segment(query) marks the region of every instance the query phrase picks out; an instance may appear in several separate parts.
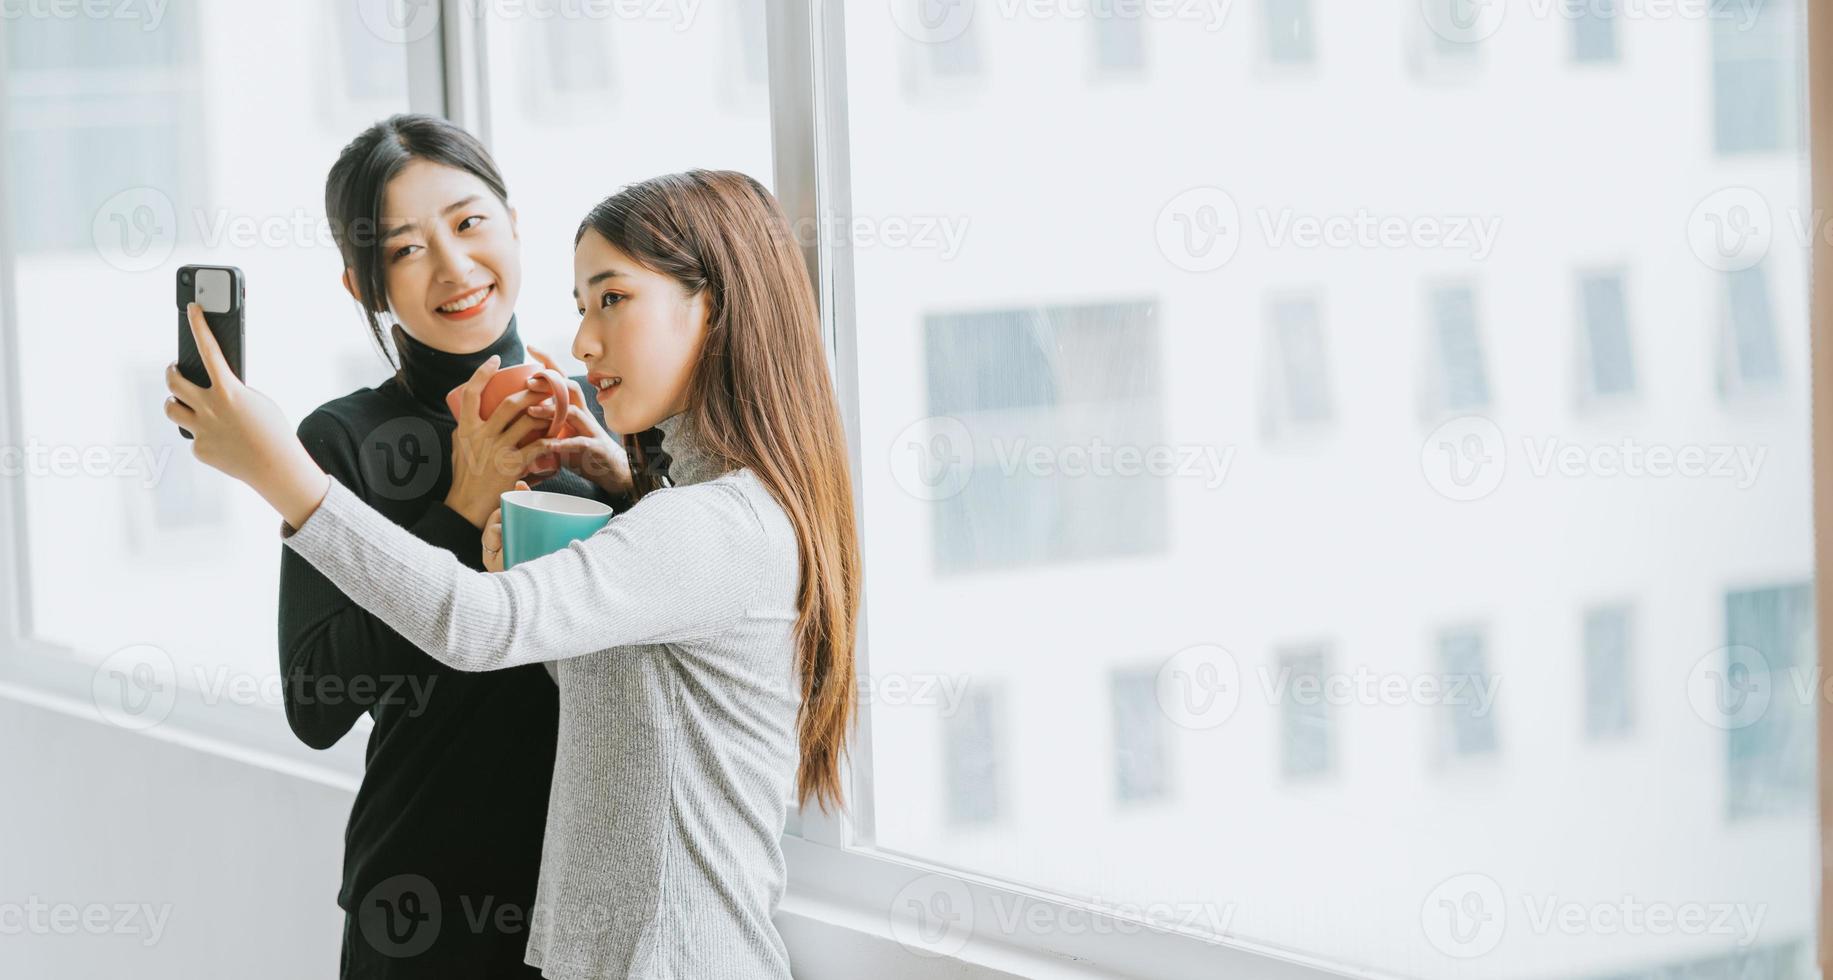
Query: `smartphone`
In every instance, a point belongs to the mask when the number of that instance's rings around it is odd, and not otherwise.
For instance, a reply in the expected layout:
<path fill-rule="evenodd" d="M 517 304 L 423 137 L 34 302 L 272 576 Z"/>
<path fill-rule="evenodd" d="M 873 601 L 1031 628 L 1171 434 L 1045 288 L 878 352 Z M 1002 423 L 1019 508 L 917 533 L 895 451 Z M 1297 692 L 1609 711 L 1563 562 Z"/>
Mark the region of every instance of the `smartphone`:
<path fill-rule="evenodd" d="M 243 272 L 238 267 L 187 265 L 177 271 L 178 365 L 182 376 L 201 387 L 211 387 L 208 375 L 190 330 L 187 313 L 187 306 L 194 301 L 200 304 L 207 324 L 232 371 L 237 378 L 245 380 L 244 365 L 245 281 Z M 180 427 L 183 438 L 191 439 L 193 434 Z"/>

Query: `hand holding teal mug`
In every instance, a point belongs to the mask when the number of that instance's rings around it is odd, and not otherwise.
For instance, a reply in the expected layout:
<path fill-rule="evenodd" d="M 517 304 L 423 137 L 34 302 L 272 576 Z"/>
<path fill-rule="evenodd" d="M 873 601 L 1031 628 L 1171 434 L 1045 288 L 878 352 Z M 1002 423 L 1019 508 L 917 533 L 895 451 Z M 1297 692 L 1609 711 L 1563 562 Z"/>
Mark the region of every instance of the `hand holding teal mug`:
<path fill-rule="evenodd" d="M 564 549 L 572 542 L 590 537 L 608 523 L 613 513 L 609 506 L 586 498 L 537 490 L 517 489 L 501 494 L 503 569 L 507 570 L 518 564 Z"/>

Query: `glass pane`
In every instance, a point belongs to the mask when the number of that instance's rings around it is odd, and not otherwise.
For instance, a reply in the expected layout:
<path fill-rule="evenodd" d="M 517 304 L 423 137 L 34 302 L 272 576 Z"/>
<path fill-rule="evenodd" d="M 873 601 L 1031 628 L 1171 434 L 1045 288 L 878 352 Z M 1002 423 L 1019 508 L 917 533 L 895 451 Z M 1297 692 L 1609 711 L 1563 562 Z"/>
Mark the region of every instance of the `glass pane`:
<path fill-rule="evenodd" d="M 854 238 L 869 692 L 934 690 L 936 697 L 870 697 L 871 847 L 1101 907 L 1396 977 L 1811 977 L 1817 821 L 1812 790 L 1813 650 L 1807 302 L 1800 7 L 1767 0 L 1741 29 L 1681 4 L 1665 19 L 1622 4 L 1488 4 L 1477 1 L 1241 3 L 1217 31 L 1178 4 L 1131 6 L 1147 58 L 1123 82 L 1108 78 L 1088 22 L 1052 5 L 916 3 L 846 9 L 852 209 L 866 230 L 895 221 L 916 234 Z M 1049 941 L 1018 915 L 970 925 L 995 939 Z M 1727 115 L 1763 123 L 1721 139 Z"/>
<path fill-rule="evenodd" d="M 567 364 L 578 319 L 572 295 L 572 238 L 591 206 L 628 183 L 692 168 L 739 170 L 772 187 L 772 160 L 763 0 L 713 0 L 692 4 L 579 3 L 574 0 L 531 0 L 527 2 L 478 6 L 487 30 L 491 149 L 510 188 L 523 250 L 524 280 L 517 324 L 524 338 Z"/>
<path fill-rule="evenodd" d="M 163 366 L 176 357 L 175 269 L 189 262 L 238 265 L 247 277 L 246 374 L 296 420 L 327 399 L 379 382 L 389 371 L 339 282 L 342 264 L 322 212 L 324 178 L 339 149 L 373 119 L 406 109 L 406 57 L 376 18 L 385 3 L 251 4 L 229 0 L 175 0 L 157 4 L 88 5 L 108 16 L 8 16 L 4 26 L 7 197 L 0 211 L 14 255 L 20 364 L 2 366 L 5 384 L 19 386 L 24 442 L 16 457 L 24 474 L 32 626 L 40 638 L 97 659 L 127 646 L 154 645 L 170 657 L 180 681 L 241 698 L 276 676 L 275 623 L 280 542 L 273 512 L 251 492 L 194 462 L 189 445 L 163 417 Z"/>

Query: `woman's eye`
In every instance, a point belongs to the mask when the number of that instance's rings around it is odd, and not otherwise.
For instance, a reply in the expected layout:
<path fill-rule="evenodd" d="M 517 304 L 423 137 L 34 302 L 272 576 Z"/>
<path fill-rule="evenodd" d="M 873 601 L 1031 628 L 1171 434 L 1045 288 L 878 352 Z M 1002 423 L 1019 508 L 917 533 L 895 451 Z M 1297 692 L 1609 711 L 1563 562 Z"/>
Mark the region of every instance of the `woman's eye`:
<path fill-rule="evenodd" d="M 395 260 L 399 260 L 408 256 L 418 246 L 414 245 L 405 245 L 395 251 L 392 257 Z"/>
<path fill-rule="evenodd" d="M 623 299 L 622 295 L 611 292 L 607 292 L 601 296 L 601 309 L 607 308 L 617 302 L 619 302 Z"/>
<path fill-rule="evenodd" d="M 459 225 L 458 230 L 462 232 L 468 230 L 484 220 L 484 217 L 480 215 L 466 217 Z"/>

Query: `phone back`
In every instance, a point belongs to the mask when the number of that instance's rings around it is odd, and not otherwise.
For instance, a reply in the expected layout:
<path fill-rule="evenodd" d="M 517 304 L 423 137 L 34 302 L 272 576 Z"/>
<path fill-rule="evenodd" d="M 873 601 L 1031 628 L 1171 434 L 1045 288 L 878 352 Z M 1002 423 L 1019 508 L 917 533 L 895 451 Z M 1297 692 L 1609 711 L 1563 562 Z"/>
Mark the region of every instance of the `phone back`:
<path fill-rule="evenodd" d="M 244 276 L 239 268 L 223 266 L 187 266 L 179 270 L 177 281 L 178 364 L 182 375 L 199 386 L 209 387 L 210 383 L 199 352 L 191 335 L 186 309 L 194 300 L 203 306 L 205 320 L 235 375 L 246 381 L 243 356 L 245 297 Z"/>

